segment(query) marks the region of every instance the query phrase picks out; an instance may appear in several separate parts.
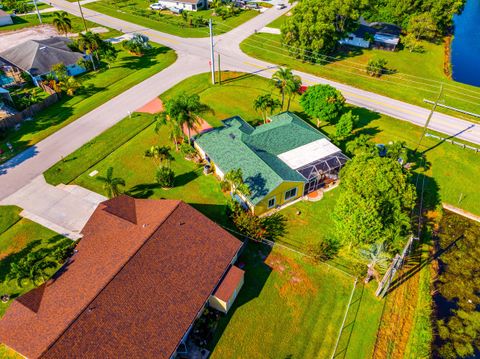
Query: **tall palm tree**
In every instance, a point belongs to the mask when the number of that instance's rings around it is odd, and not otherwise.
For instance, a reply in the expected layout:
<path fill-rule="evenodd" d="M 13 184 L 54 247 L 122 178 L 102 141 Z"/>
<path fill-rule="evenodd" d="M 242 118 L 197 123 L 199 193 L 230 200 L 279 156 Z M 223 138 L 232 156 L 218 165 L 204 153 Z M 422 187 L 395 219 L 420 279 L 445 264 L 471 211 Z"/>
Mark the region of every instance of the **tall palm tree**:
<path fill-rule="evenodd" d="M 291 103 L 291 101 L 296 95 L 300 89 L 302 85 L 302 81 L 300 77 L 296 75 L 293 75 L 287 82 L 286 84 L 285 91 L 288 97 L 287 104 L 287 111 L 289 111 Z"/>
<path fill-rule="evenodd" d="M 168 127 L 168 135 L 170 140 L 174 143 L 177 153 L 179 149 L 179 139 L 183 138 L 183 133 L 180 125 L 178 121 L 168 116 L 167 112 L 163 111 L 155 116 L 156 123 L 155 126 L 155 132 L 158 133 L 161 127 L 166 126 Z"/>
<path fill-rule="evenodd" d="M 85 33 L 80 33 L 77 43 L 79 49 L 90 55 L 94 70 L 96 70 L 95 62 L 94 61 L 92 55 L 96 55 L 95 56 L 99 62 L 98 50 L 103 46 L 103 41 L 98 34 L 95 34 L 89 31 Z"/>
<path fill-rule="evenodd" d="M 369 264 L 367 264 L 368 269 L 367 271 L 367 275 L 365 279 L 365 283 L 368 283 L 373 277 L 380 283 L 380 277 L 379 270 L 385 271 L 388 265 L 390 258 L 388 254 L 385 250 L 384 242 L 372 244 L 369 248 L 360 250 L 360 257 Z"/>
<path fill-rule="evenodd" d="M 59 12 L 54 12 L 53 24 L 57 30 L 61 33 L 64 33 L 66 37 L 68 37 L 68 33 L 72 28 L 71 20 L 69 17 L 67 12 L 63 11 Z"/>
<path fill-rule="evenodd" d="M 122 191 L 118 188 L 121 186 L 125 186 L 125 180 L 121 178 L 115 177 L 113 177 L 113 167 L 109 167 L 107 170 L 106 176 L 105 177 L 101 176 L 97 177 L 97 180 L 103 182 L 103 188 L 105 191 L 107 195 L 107 197 L 112 198 L 118 196 L 121 192 Z"/>
<path fill-rule="evenodd" d="M 201 119 L 198 115 L 208 112 L 213 112 L 207 105 L 200 103 L 200 97 L 196 94 L 189 95 L 183 91 L 181 94 L 167 101 L 165 106 L 167 115 L 173 120 L 178 122 L 179 126 L 181 127 L 185 126 L 187 128 L 189 145 L 191 143 L 191 130 L 194 130 L 200 123 Z"/>
<path fill-rule="evenodd" d="M 285 94 L 288 82 L 293 76 L 292 70 L 288 68 L 284 68 L 280 67 L 273 75 L 272 77 L 272 81 L 275 87 L 279 89 L 281 96 L 281 109 L 283 110 L 285 99 Z"/>
<path fill-rule="evenodd" d="M 171 155 L 169 146 L 160 146 L 156 145 L 158 146 L 153 146 L 146 150 L 144 156 L 147 158 L 152 158 L 156 165 L 158 166 L 162 165 L 166 163 L 169 166 L 172 160 L 175 158 Z"/>
<path fill-rule="evenodd" d="M 266 123 L 267 117 L 267 111 L 272 115 L 274 111 L 280 107 L 280 101 L 279 101 L 271 96 L 271 94 L 266 94 L 262 95 L 259 95 L 254 101 L 254 102 L 253 106 L 255 110 L 261 112 L 264 123 Z"/>

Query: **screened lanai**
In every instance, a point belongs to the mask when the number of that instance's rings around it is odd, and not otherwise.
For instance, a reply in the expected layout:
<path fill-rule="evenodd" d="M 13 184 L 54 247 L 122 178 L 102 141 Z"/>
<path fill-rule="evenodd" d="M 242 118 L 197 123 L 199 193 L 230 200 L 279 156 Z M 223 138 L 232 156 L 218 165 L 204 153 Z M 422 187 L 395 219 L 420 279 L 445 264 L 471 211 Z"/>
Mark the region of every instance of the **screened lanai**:
<path fill-rule="evenodd" d="M 340 152 L 336 152 L 302 167 L 296 170 L 308 181 L 305 185 L 304 194 L 305 195 L 324 187 L 338 179 L 339 172 L 348 160 L 347 156 Z"/>

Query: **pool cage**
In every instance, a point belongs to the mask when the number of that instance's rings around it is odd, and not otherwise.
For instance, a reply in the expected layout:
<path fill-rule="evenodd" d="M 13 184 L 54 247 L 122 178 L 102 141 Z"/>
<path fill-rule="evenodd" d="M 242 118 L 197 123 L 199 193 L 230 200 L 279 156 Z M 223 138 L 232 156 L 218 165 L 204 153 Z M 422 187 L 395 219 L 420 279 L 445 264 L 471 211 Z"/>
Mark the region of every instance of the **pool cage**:
<path fill-rule="evenodd" d="M 296 170 L 308 181 L 305 185 L 304 196 L 326 186 L 329 184 L 338 180 L 338 176 L 341 169 L 345 164 L 350 159 L 341 152 L 337 152 L 300 168 Z"/>

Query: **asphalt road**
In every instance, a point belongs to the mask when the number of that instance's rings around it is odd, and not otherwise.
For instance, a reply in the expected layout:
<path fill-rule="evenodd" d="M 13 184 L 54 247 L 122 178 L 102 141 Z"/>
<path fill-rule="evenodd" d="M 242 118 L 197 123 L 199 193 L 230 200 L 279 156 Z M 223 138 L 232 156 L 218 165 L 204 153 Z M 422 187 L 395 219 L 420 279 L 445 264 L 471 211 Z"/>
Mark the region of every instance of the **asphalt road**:
<path fill-rule="evenodd" d="M 87 19 L 102 25 L 128 33 L 140 32 L 146 34 L 152 41 L 168 46 L 177 52 L 178 60 L 169 67 L 111 100 L 53 134 L 44 140 L 0 166 L 0 200 L 22 188 L 52 165 L 128 115 L 179 82 L 195 74 L 209 71 L 210 52 L 208 38 L 183 38 L 150 29 L 118 19 L 84 8 L 84 14 Z M 241 52 L 239 44 L 249 36 L 289 10 L 288 8 L 281 10 L 272 8 L 225 34 L 215 37 L 215 51 L 221 54 L 222 69 L 247 72 L 270 78 L 276 66 L 250 57 Z M 321 83 L 328 83 L 341 90 L 349 103 L 423 126 L 429 113 L 427 109 L 409 104 L 301 72 L 297 72 L 302 78 L 306 85 Z M 436 113 L 429 124 L 431 129 L 475 143 L 480 145 L 480 126 L 451 116 Z M 78 5 L 63 0 L 48 0 L 53 6 L 79 16 Z"/>

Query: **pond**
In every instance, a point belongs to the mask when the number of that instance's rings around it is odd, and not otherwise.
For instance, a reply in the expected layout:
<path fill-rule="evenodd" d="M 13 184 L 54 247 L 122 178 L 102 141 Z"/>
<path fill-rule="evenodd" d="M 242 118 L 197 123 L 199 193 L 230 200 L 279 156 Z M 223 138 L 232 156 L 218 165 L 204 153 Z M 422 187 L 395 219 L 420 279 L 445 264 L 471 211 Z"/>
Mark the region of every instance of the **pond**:
<path fill-rule="evenodd" d="M 454 16 L 454 23 L 455 27 L 454 34 L 454 39 L 452 43 L 451 55 L 452 71 L 453 79 L 460 82 L 476 86 L 480 86 L 480 23 L 480 0 L 467 0 L 465 7 L 462 13 Z"/>

